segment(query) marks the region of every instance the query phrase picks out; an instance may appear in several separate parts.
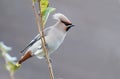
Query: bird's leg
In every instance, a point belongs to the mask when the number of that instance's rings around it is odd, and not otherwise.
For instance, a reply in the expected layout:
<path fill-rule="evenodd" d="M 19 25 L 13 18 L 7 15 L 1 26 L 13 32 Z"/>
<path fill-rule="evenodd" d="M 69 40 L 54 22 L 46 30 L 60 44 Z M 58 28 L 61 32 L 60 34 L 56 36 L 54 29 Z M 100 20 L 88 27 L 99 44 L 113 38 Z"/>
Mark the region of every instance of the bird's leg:
<path fill-rule="evenodd" d="M 20 60 L 19 59 L 18 64 L 21 64 L 26 60 L 32 57 L 33 56 L 31 51 L 27 51 L 29 52 L 26 52 L 24 56 L 22 56 Z"/>

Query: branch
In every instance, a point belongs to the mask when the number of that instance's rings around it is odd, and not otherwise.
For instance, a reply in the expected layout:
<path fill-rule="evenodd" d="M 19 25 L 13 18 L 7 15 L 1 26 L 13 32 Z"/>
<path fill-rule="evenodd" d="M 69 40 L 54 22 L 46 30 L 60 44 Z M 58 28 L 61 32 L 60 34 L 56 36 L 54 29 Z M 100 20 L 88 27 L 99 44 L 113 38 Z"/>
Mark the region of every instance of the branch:
<path fill-rule="evenodd" d="M 13 48 L 7 46 L 2 42 L 0 42 L 0 53 L 4 59 L 5 61 L 5 66 L 7 71 L 8 69 L 10 76 L 11 79 L 15 79 L 14 76 L 14 74 L 17 69 L 17 67 L 15 65 L 15 61 L 17 60 L 16 57 L 12 57 L 8 52 Z"/>
<path fill-rule="evenodd" d="M 38 2 L 39 6 L 39 10 L 40 14 L 38 14 L 36 8 L 35 9 L 35 4 L 32 0 L 32 5 L 36 19 L 36 21 L 38 29 L 39 32 L 41 37 L 42 37 L 41 40 L 42 45 L 44 53 L 45 53 L 45 57 L 48 64 L 49 73 L 50 75 L 50 79 L 54 79 L 53 71 L 51 62 L 50 61 L 49 55 L 48 54 L 48 50 L 47 50 L 45 45 L 46 43 L 44 35 L 44 30 L 43 32 L 44 28 L 42 27 L 44 27 L 42 18 L 41 9 L 40 2 Z M 42 0 L 37 0 L 40 1 Z"/>

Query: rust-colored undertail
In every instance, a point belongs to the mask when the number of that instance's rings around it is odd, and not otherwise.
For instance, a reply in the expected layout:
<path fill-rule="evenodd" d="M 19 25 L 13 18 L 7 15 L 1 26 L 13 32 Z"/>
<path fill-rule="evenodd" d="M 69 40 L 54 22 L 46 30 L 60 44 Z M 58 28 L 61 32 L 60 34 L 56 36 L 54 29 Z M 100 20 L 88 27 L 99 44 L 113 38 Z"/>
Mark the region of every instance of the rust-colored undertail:
<path fill-rule="evenodd" d="M 20 60 L 19 59 L 18 64 L 21 64 L 28 59 L 32 57 L 32 53 L 33 52 L 30 51 L 26 52 L 24 56 L 22 56 Z"/>

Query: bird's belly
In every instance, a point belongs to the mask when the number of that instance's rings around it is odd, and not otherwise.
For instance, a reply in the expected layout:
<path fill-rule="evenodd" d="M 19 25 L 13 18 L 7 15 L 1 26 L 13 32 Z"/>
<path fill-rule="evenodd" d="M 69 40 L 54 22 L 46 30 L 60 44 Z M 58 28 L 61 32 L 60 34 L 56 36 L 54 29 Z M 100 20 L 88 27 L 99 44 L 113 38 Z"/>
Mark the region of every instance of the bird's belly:
<path fill-rule="evenodd" d="M 54 42 L 50 41 L 52 42 L 47 43 L 47 46 L 46 47 L 48 51 L 48 54 L 50 54 L 54 52 L 60 45 L 60 42 L 58 42 L 54 40 Z M 44 58 L 45 54 L 43 51 L 43 49 L 37 49 L 34 53 L 35 56 L 38 56 L 36 57 L 40 59 Z M 47 42 L 48 42 L 48 41 L 47 40 Z"/>
<path fill-rule="evenodd" d="M 61 43 L 55 40 L 52 42 L 48 43 L 48 51 L 50 54 L 54 52 L 60 45 Z"/>
<path fill-rule="evenodd" d="M 45 39 L 46 41 L 46 45 L 47 43 L 46 47 L 48 51 L 49 54 L 53 53 L 61 44 L 63 41 L 62 36 L 61 38 L 55 37 L 46 37 Z M 35 56 L 36 56 L 41 59 L 42 58 L 43 58 L 45 54 L 44 53 L 43 49 L 42 48 L 41 41 L 37 41 L 33 46 L 28 49 L 31 50 Z M 49 39 L 48 40 L 48 38 L 49 38 Z"/>

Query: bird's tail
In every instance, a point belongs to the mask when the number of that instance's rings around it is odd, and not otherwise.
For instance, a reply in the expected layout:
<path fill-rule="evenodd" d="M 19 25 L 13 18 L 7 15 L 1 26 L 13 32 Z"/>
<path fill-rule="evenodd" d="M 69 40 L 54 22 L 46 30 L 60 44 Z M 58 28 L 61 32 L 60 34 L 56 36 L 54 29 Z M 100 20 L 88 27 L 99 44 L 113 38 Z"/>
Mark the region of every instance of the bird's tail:
<path fill-rule="evenodd" d="M 31 51 L 27 51 L 29 52 L 26 52 L 24 56 L 22 56 L 20 60 L 16 63 L 16 67 L 17 65 L 18 67 L 25 61 L 33 56 Z"/>

